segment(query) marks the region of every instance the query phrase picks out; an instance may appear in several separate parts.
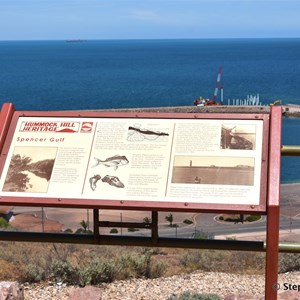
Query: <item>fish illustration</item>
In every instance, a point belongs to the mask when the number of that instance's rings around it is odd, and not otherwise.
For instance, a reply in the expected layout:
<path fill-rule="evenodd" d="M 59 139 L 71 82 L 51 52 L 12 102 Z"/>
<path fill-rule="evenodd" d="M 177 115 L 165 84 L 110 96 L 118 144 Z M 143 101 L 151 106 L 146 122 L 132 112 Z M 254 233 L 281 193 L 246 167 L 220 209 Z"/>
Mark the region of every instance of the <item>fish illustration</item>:
<path fill-rule="evenodd" d="M 94 176 L 89 179 L 91 189 L 94 191 L 96 188 L 97 187 L 96 184 L 101 178 L 102 177 L 98 174 Z"/>
<path fill-rule="evenodd" d="M 115 156 L 110 157 L 105 160 L 104 161 L 99 159 L 95 157 L 93 158 L 96 160 L 96 164 L 93 166 L 91 167 L 95 167 L 99 165 L 104 165 L 107 167 L 113 167 L 115 171 L 116 170 L 117 170 L 119 166 L 121 166 L 125 165 L 129 163 L 128 158 L 127 160 L 126 156 L 115 155 Z"/>
<path fill-rule="evenodd" d="M 118 177 L 114 176 L 106 175 L 102 180 L 102 182 L 107 182 L 109 184 L 118 188 L 124 188 L 125 186 L 120 180 Z"/>

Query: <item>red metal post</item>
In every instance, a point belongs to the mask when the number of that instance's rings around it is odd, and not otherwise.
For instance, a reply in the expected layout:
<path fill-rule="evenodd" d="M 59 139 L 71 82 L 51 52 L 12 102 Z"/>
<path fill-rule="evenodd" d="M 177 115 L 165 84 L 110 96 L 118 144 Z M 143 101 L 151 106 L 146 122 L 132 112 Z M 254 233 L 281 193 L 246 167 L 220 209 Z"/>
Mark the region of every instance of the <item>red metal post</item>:
<path fill-rule="evenodd" d="M 265 300 L 277 300 L 278 266 L 278 255 L 279 233 L 279 215 L 280 193 L 280 172 L 281 150 L 281 134 L 282 112 L 282 107 L 272 107 L 271 110 L 270 120 L 269 159 L 268 184 L 267 214 L 267 235 L 266 258 L 266 268 L 265 291 Z"/>
<path fill-rule="evenodd" d="M 0 151 L 1 153 L 5 140 L 10 124 L 14 111 L 15 111 L 14 107 L 12 103 L 4 103 L 1 110 L 0 117 Z"/>

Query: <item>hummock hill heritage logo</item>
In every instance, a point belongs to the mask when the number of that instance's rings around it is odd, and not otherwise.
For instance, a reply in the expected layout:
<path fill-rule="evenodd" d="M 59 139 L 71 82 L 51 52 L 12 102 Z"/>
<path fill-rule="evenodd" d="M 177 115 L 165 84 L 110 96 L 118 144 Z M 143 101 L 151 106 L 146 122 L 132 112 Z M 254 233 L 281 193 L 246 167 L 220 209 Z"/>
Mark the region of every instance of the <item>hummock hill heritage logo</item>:
<path fill-rule="evenodd" d="M 70 133 L 75 133 L 79 131 L 80 125 L 81 122 L 67 122 L 45 121 L 39 122 L 41 121 L 24 121 L 23 123 L 22 121 L 19 132 L 56 132 L 63 133 L 61 132 Z"/>
<path fill-rule="evenodd" d="M 80 132 L 83 133 L 88 133 L 92 132 L 93 126 L 93 122 L 82 122 L 82 124 Z"/>

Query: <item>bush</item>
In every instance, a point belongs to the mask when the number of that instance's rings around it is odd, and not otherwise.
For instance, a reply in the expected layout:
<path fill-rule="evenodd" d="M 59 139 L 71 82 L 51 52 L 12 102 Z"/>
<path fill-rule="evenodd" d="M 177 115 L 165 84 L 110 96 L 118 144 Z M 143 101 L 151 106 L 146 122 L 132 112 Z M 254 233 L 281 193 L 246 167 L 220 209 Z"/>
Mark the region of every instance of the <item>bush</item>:
<path fill-rule="evenodd" d="M 185 219 L 183 222 L 183 223 L 188 225 L 193 224 L 193 221 L 189 219 Z"/>
<path fill-rule="evenodd" d="M 23 280 L 27 282 L 32 282 L 30 283 L 38 282 L 42 281 L 46 279 L 46 271 L 41 265 L 37 265 L 33 263 L 29 263 L 26 267 L 23 277 Z"/>
<path fill-rule="evenodd" d="M 151 255 L 146 254 L 144 255 L 136 253 L 130 253 L 126 254 L 123 254 L 121 257 L 117 258 L 116 262 L 118 271 L 117 272 L 120 277 L 119 279 L 133 278 L 140 277 L 148 277 L 149 272 L 150 262 Z"/>
<path fill-rule="evenodd" d="M 137 228 L 128 228 L 128 232 L 132 232 L 139 231 L 139 229 Z"/>
<path fill-rule="evenodd" d="M 218 295 L 214 294 L 201 294 L 193 293 L 186 291 L 188 292 L 183 292 L 182 294 L 178 296 L 174 295 L 168 298 L 167 300 L 221 300 L 221 299 Z"/>
<path fill-rule="evenodd" d="M 10 225 L 4 218 L 0 217 L 0 228 L 7 228 L 12 227 Z"/>
<path fill-rule="evenodd" d="M 168 267 L 168 264 L 166 262 L 162 261 L 157 261 L 155 262 L 151 262 L 150 267 L 150 271 L 148 275 L 148 278 L 157 278 L 162 277 L 165 273 Z"/>
<path fill-rule="evenodd" d="M 250 222 L 252 222 L 257 221 L 261 219 L 261 216 L 259 215 L 250 215 L 246 217 L 245 221 Z"/>
<path fill-rule="evenodd" d="M 300 269 L 300 254 L 294 253 L 280 253 L 279 256 L 278 267 L 278 271 L 279 273 L 283 273 L 295 271 L 299 271 Z"/>
<path fill-rule="evenodd" d="M 118 232 L 119 231 L 115 228 L 112 228 L 110 231 L 111 234 L 117 234 Z"/>
<path fill-rule="evenodd" d="M 98 258 L 95 258 L 90 261 L 86 267 L 81 270 L 80 271 L 80 285 L 83 286 L 88 285 L 86 284 L 96 285 L 104 282 L 109 283 L 107 282 L 112 282 L 115 278 L 116 271 L 114 265 L 109 261 Z"/>
<path fill-rule="evenodd" d="M 21 269 L 16 267 L 14 263 L 15 262 L 11 262 L 4 260 L 0 259 L 0 271 L 1 269 L 0 276 L 0 281 L 12 281 L 19 280 L 20 276 L 23 272 L 22 267 Z"/>
<path fill-rule="evenodd" d="M 242 251 L 238 252 L 230 251 L 202 250 L 190 250 L 180 257 L 180 261 L 182 265 L 186 271 L 191 272 L 198 270 L 210 272 L 222 272 L 240 274 L 247 274 L 252 273 L 260 274 L 264 271 L 265 261 L 265 253 L 257 253 Z"/>
<path fill-rule="evenodd" d="M 197 239 L 214 239 L 214 235 L 208 232 L 205 232 L 201 230 L 197 230 L 192 234 L 192 238 Z"/>
<path fill-rule="evenodd" d="M 54 260 L 51 266 L 52 273 L 54 278 L 56 282 L 60 282 L 60 281 L 71 285 L 75 285 L 79 283 L 80 281 L 80 276 L 79 267 L 69 260 L 64 261 L 58 260 Z"/>

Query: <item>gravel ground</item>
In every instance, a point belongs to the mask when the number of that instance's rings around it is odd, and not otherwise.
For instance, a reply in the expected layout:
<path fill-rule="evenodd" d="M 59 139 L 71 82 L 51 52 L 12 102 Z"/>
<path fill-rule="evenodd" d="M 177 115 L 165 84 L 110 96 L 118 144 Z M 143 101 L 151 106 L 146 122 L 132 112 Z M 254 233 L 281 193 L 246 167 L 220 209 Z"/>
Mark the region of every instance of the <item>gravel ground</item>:
<path fill-rule="evenodd" d="M 24 284 L 24 296 L 25 300 L 69 300 L 69 292 L 71 288 L 71 287 L 67 286 L 64 284 L 57 284 L 53 285 L 51 284 L 43 283 L 41 284 Z"/>
<path fill-rule="evenodd" d="M 136 279 L 125 281 L 119 281 L 103 285 L 103 291 L 102 300 L 166 300 L 170 295 L 174 294 L 178 295 L 187 290 L 198 293 L 214 293 L 223 297 L 230 294 L 251 295 L 255 300 L 264 296 L 264 276 L 252 275 L 237 275 L 224 273 L 202 272 L 195 272 L 195 273 L 155 279 Z M 72 288 L 63 284 L 59 285 L 42 285 L 25 285 L 25 300 L 69 300 L 69 293 Z M 278 293 L 283 292 L 283 283 L 300 285 L 300 272 L 293 272 L 295 273 L 279 274 L 279 283 L 281 287 Z M 87 298 L 84 300 L 91 300 Z"/>

